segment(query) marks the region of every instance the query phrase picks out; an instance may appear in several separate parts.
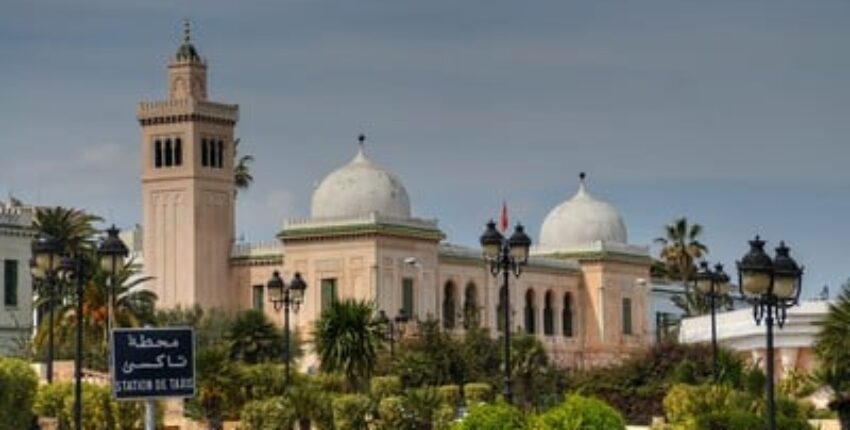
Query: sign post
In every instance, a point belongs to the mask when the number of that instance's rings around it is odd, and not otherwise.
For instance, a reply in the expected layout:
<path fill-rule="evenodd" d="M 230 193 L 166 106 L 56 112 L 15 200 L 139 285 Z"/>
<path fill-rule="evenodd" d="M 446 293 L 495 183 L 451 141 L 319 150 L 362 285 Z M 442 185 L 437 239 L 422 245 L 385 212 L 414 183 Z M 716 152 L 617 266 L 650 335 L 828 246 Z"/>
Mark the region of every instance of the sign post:
<path fill-rule="evenodd" d="M 196 391 L 194 333 L 191 328 L 175 327 L 166 328 L 126 328 L 114 329 L 112 333 L 113 393 L 117 400 L 144 400 L 146 404 L 146 429 L 153 429 L 155 400 L 160 398 L 181 397 L 194 397 Z"/>

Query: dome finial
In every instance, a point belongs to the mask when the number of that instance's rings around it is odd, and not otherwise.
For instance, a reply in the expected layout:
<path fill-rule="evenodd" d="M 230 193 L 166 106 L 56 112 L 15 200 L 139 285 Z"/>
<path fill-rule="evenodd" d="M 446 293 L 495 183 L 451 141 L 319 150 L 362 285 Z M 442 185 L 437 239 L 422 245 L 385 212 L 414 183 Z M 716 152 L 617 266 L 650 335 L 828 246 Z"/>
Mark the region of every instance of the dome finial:
<path fill-rule="evenodd" d="M 579 188 L 578 193 L 583 195 L 586 191 L 586 180 L 587 176 L 585 172 L 581 171 L 579 175 Z"/>
<path fill-rule="evenodd" d="M 366 161 L 365 150 L 365 144 L 366 136 L 362 133 L 357 136 L 358 146 L 358 150 L 356 155 L 353 161 L 356 162 L 362 162 Z"/>
<path fill-rule="evenodd" d="M 183 33 L 184 37 L 183 39 L 184 43 L 191 43 L 191 23 L 189 19 L 184 17 L 183 22 Z"/>

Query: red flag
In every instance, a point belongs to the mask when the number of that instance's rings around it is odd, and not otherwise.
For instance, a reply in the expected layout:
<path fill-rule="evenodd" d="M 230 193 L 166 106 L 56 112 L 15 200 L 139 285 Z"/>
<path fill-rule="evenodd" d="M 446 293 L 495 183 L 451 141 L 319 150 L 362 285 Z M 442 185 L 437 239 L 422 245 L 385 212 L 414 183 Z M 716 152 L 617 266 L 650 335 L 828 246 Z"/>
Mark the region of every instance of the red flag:
<path fill-rule="evenodd" d="M 499 223 L 499 228 L 503 234 L 507 231 L 509 223 L 507 206 L 504 200 L 500 216 Z"/>

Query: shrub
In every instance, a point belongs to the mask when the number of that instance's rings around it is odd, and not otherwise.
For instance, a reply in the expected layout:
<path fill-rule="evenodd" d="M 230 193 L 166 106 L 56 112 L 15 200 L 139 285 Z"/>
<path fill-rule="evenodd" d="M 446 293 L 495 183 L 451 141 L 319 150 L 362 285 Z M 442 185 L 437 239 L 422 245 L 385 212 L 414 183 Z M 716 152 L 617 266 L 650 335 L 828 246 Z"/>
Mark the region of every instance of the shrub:
<path fill-rule="evenodd" d="M 564 402 L 534 419 L 532 428 L 536 430 L 625 430 L 625 422 L 620 413 L 602 401 L 574 394 L 566 397 Z"/>
<path fill-rule="evenodd" d="M 367 424 L 366 417 L 370 410 L 370 401 L 368 397 L 358 394 L 342 394 L 333 399 L 332 404 L 333 414 L 333 418 L 336 430 L 362 430 L 367 428 Z"/>
<path fill-rule="evenodd" d="M 396 396 L 400 394 L 402 390 L 402 386 L 401 379 L 396 376 L 384 376 L 380 377 L 372 377 L 370 384 L 370 390 L 373 397 L 374 398 L 379 400 L 391 396 Z"/>
<path fill-rule="evenodd" d="M 297 421 L 295 411 L 289 400 L 283 397 L 274 397 L 264 400 L 258 400 L 249 402 L 243 407 L 240 418 L 245 430 L 291 430 Z"/>
<path fill-rule="evenodd" d="M 144 407 L 140 402 L 119 402 L 113 399 L 110 387 L 88 384 L 83 384 L 83 427 L 88 430 L 130 430 L 143 427 Z M 56 418 L 60 429 L 72 429 L 74 404 L 74 397 L 73 384 L 69 382 L 40 386 L 32 409 L 38 416 Z M 157 407 L 157 421 L 162 423 L 162 407 Z"/>
<path fill-rule="evenodd" d="M 498 403 L 494 404 L 482 404 L 471 407 L 468 414 L 463 421 L 459 422 L 452 427 L 453 430 L 516 430 L 525 428 L 526 424 L 523 414 L 516 408 L 505 403 Z"/>
<path fill-rule="evenodd" d="M 764 414 L 764 402 L 760 396 L 754 396 L 749 393 L 737 390 L 728 385 L 709 384 L 696 386 L 680 384 L 673 387 L 664 399 L 664 405 L 671 427 L 676 430 L 700 430 L 713 429 L 736 430 L 762 430 L 765 425 Z M 777 402 L 777 427 L 786 430 L 810 430 L 804 411 L 795 401 L 780 397 Z"/>
<path fill-rule="evenodd" d="M 0 430 L 15 430 L 29 427 L 33 418 L 32 411 L 38 385 L 38 378 L 36 374 L 25 361 L 14 358 L 0 358 L 0 411 L 3 411 L 3 418 L 0 424 Z"/>
<path fill-rule="evenodd" d="M 649 424 L 652 416 L 660 416 L 665 411 L 662 402 L 670 386 L 680 382 L 701 383 L 712 381 L 712 355 L 710 345 L 685 345 L 673 343 L 660 343 L 653 346 L 644 353 L 629 359 L 620 364 L 579 373 L 574 376 L 571 390 L 599 398 L 612 405 L 623 414 L 629 423 L 640 424 Z M 721 349 L 719 357 L 720 380 L 737 388 L 742 388 L 750 374 L 744 371 L 745 367 L 743 361 L 732 352 Z"/>
<path fill-rule="evenodd" d="M 474 405 L 474 404 L 491 402 L 493 394 L 492 385 L 485 383 L 469 383 L 464 386 L 464 392 L 465 400 L 468 405 Z"/>
<path fill-rule="evenodd" d="M 437 394 L 439 398 L 441 405 L 454 407 L 458 405 L 461 397 L 459 387 L 455 385 L 445 385 L 437 388 Z"/>
<path fill-rule="evenodd" d="M 32 410 L 40 417 L 46 417 L 59 418 L 64 407 L 65 398 L 72 396 L 72 384 L 67 382 L 55 383 L 39 387 Z"/>
<path fill-rule="evenodd" d="M 377 428 L 381 430 L 403 430 L 416 427 L 410 424 L 409 414 L 406 412 L 403 398 L 399 396 L 388 396 L 381 400 L 378 407 L 378 413 L 379 419 Z"/>

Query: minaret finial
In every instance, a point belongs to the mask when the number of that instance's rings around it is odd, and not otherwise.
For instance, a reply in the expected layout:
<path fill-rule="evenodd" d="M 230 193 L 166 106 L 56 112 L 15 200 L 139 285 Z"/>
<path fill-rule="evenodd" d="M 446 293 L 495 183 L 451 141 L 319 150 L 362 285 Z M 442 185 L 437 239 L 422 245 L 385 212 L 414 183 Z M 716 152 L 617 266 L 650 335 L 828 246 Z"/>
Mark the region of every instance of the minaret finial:
<path fill-rule="evenodd" d="M 581 183 L 584 184 L 586 181 L 586 176 L 587 176 L 585 172 L 580 172 L 579 177 Z"/>
<path fill-rule="evenodd" d="M 191 41 L 191 23 L 188 18 L 184 18 L 183 22 L 184 30 L 183 28 L 184 38 L 184 43 L 190 43 Z"/>
<path fill-rule="evenodd" d="M 359 151 L 362 152 L 364 151 L 365 143 L 366 138 L 364 134 L 360 134 L 358 137 L 358 139 Z"/>

